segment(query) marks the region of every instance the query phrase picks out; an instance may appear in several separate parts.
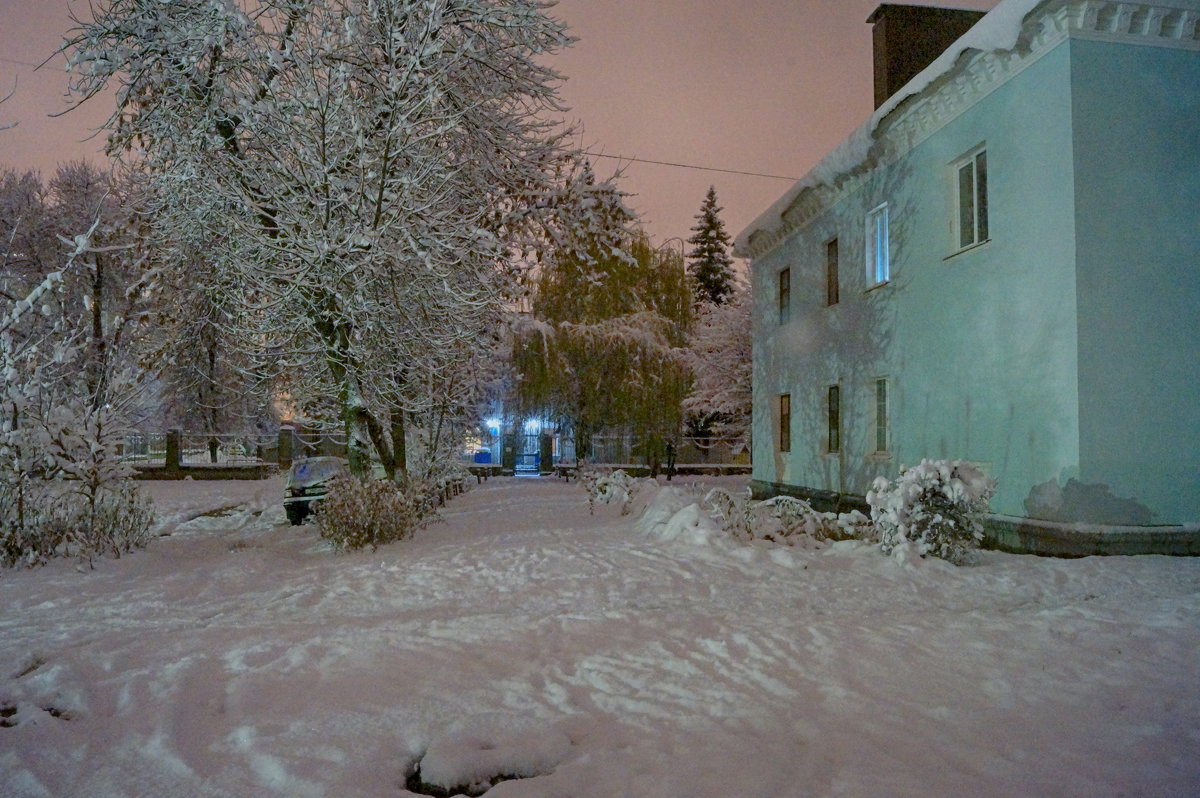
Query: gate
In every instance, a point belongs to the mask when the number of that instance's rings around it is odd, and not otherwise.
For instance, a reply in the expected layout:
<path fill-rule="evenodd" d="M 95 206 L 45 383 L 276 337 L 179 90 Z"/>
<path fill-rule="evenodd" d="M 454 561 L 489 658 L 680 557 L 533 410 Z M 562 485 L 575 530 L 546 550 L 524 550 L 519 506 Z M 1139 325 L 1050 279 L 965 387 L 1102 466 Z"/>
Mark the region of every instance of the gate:
<path fill-rule="evenodd" d="M 518 437 L 519 450 L 516 457 L 515 470 L 517 474 L 538 474 L 540 466 L 539 433 L 527 433 Z"/>

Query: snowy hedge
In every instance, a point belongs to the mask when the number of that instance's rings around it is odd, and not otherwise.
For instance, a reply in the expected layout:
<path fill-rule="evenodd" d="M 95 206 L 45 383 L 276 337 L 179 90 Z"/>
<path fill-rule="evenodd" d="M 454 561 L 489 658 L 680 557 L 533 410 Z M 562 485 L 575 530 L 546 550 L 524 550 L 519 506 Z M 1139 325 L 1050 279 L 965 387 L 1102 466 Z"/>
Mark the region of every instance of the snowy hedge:
<path fill-rule="evenodd" d="M 150 530 L 154 520 L 153 505 L 130 480 L 101 487 L 92 494 L 60 482 L 28 479 L 19 492 L 12 485 L 0 485 L 0 564 L 5 567 L 42 565 L 55 557 L 77 556 L 90 564 L 95 557 L 111 556 L 116 557 L 147 545 L 151 538 Z"/>
<path fill-rule="evenodd" d="M 635 498 L 643 487 L 657 484 L 656 480 L 649 478 L 637 478 L 620 469 L 609 472 L 601 472 L 590 469 L 583 469 L 580 474 L 580 482 L 588 492 L 589 500 L 589 512 L 594 514 L 596 504 L 620 504 L 621 514 L 626 515 L 630 513 Z"/>
<path fill-rule="evenodd" d="M 419 491 L 401 489 L 394 482 L 384 479 L 370 479 L 363 481 L 345 474 L 332 480 L 327 493 L 316 510 L 315 519 L 321 537 L 329 541 L 339 550 L 355 550 L 369 546 L 374 550 L 380 545 L 406 539 L 412 535 L 421 519 L 426 502 L 422 498 Z"/>
<path fill-rule="evenodd" d="M 895 484 L 880 476 L 867 496 L 873 522 L 879 530 L 882 550 L 887 554 L 904 541 L 913 542 L 922 556 L 929 554 L 956 563 L 962 563 L 970 550 L 977 548 L 983 536 L 982 522 L 989 509 L 989 501 L 995 491 L 996 481 L 986 476 L 978 467 L 965 460 L 923 460 L 917 467 L 902 468 Z"/>
<path fill-rule="evenodd" d="M 704 503 L 732 537 L 746 541 L 758 539 L 793 545 L 803 536 L 816 541 L 872 537 L 868 518 L 857 512 L 839 514 L 818 512 L 807 501 L 787 496 L 778 496 L 762 501 L 752 501 L 747 498 L 740 498 L 723 489 L 715 488 L 705 496 Z"/>

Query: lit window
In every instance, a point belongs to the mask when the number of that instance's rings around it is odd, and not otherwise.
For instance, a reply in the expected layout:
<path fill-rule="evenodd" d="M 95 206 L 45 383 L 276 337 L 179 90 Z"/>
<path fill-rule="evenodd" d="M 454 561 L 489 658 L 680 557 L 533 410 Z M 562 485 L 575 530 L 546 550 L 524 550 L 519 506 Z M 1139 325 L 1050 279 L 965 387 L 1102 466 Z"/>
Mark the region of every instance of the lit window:
<path fill-rule="evenodd" d="M 889 407 L 888 378 L 878 378 L 876 382 L 875 401 L 875 413 L 876 419 L 875 430 L 875 449 L 878 453 L 888 451 L 889 421 Z"/>
<path fill-rule="evenodd" d="M 985 150 L 979 150 L 954 165 L 956 180 L 957 202 L 957 249 L 963 249 L 987 241 L 989 237 L 987 191 L 987 159 Z"/>
<path fill-rule="evenodd" d="M 835 453 L 840 451 L 840 388 L 837 384 L 828 387 L 828 402 L 827 406 L 828 418 L 828 453 Z"/>
<path fill-rule="evenodd" d="M 778 290 L 779 324 L 786 324 L 790 318 L 790 269 L 786 268 L 780 271 L 778 275 Z"/>
<path fill-rule="evenodd" d="M 827 289 L 827 305 L 834 305 L 839 303 L 839 264 L 838 239 L 834 238 L 826 243 L 826 267 Z"/>
<path fill-rule="evenodd" d="M 790 428 L 791 424 L 790 401 L 790 394 L 781 394 L 779 397 L 779 452 L 790 452 Z"/>
<path fill-rule="evenodd" d="M 866 229 L 866 267 L 868 288 L 887 283 L 890 278 L 888 227 L 888 206 L 884 204 L 872 210 L 867 216 Z"/>

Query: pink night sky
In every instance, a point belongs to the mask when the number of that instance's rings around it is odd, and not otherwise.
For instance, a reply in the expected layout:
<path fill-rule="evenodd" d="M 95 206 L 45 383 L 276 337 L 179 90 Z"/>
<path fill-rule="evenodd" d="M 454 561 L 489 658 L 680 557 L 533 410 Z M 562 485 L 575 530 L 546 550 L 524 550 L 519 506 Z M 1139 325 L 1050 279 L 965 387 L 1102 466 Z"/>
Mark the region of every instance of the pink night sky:
<path fill-rule="evenodd" d="M 880 0 L 563 0 L 550 13 L 566 22 L 579 41 L 551 61 L 567 79 L 559 91 L 579 132 L 578 145 L 593 153 L 800 178 L 872 113 L 871 26 L 864 22 Z M 65 109 L 64 61 L 57 56 L 36 72 L 31 68 L 52 54 L 70 24 L 69 9 L 86 15 L 87 4 L 79 0 L 0 0 L 0 97 L 15 87 L 14 97 L 0 106 L 0 124 L 20 123 L 0 133 L 0 165 L 22 170 L 34 168 L 48 178 L 60 162 L 81 158 L 101 160 L 102 136 L 86 140 L 112 109 L 102 97 L 57 119 L 49 116 Z M 673 237 L 687 238 L 709 185 L 715 185 L 728 233 L 736 235 L 790 187 L 789 181 L 601 158 L 595 158 L 597 172 L 605 176 L 620 166 L 624 175 L 620 183 L 645 226 L 660 244 Z M 997 0 L 957 0 L 946 5 L 987 11 Z"/>

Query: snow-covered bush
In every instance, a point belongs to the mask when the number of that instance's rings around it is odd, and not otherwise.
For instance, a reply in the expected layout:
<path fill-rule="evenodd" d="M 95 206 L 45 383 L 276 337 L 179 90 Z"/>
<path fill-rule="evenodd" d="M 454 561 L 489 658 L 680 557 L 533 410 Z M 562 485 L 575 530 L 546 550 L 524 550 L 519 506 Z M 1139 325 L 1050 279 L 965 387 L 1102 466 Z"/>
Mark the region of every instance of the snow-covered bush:
<path fill-rule="evenodd" d="M 608 473 L 585 470 L 580 473 L 580 481 L 588 492 L 589 500 L 589 512 L 594 514 L 595 504 L 620 504 L 622 516 L 630 513 L 633 501 L 642 487 L 649 484 L 658 484 L 655 480 L 647 478 L 640 479 L 633 477 L 620 468 Z"/>
<path fill-rule="evenodd" d="M 111 556 L 116 557 L 147 545 L 155 516 L 152 503 L 140 493 L 134 483 L 127 481 L 105 486 L 93 497 L 72 483 L 31 480 L 19 514 L 7 500 L 7 492 L 0 490 L 0 503 L 7 509 L 0 513 L 0 564 L 6 567 L 41 565 L 58 556 L 76 556 L 90 564 L 96 557 Z"/>
<path fill-rule="evenodd" d="M 0 484 L 0 564 L 4 567 L 43 565 L 65 546 L 70 534 L 69 508 L 66 504 L 48 500 L 32 491 L 29 484 L 20 485 Z"/>
<path fill-rule="evenodd" d="M 705 496 L 703 504 L 721 524 L 724 531 L 732 537 L 739 540 L 751 540 L 751 516 L 747 511 L 748 501 L 744 498 L 735 497 L 731 492 L 722 488 L 714 488 Z"/>
<path fill-rule="evenodd" d="M 140 493 L 135 483 L 128 480 L 106 486 L 93 498 L 84 494 L 77 503 L 80 507 L 81 517 L 76 538 L 80 546 L 81 556 L 87 557 L 111 555 L 117 558 L 137 548 L 143 548 L 150 542 L 150 530 L 155 518 L 152 502 Z"/>
<path fill-rule="evenodd" d="M 814 540 L 868 539 L 873 535 L 869 519 L 857 512 L 845 514 L 823 513 L 816 510 L 806 501 L 787 496 L 778 496 L 762 501 L 752 501 L 747 498 L 740 499 L 724 489 L 714 488 L 705 496 L 704 503 L 709 510 L 720 522 L 727 533 L 739 540 L 765 540 L 792 544 L 803 534 Z"/>
<path fill-rule="evenodd" d="M 963 460 L 923 460 L 918 466 L 902 469 L 895 483 L 880 476 L 867 496 L 873 522 L 879 529 L 881 549 L 888 554 L 901 542 L 912 541 L 922 556 L 930 554 L 957 564 L 963 562 L 970 550 L 977 548 L 983 536 L 982 520 L 989 510 L 989 499 L 994 495 L 996 482 L 971 463 Z"/>
<path fill-rule="evenodd" d="M 407 539 L 412 535 L 421 517 L 422 502 L 417 491 L 403 489 L 387 479 L 370 479 L 363 481 L 349 475 L 337 477 L 330 482 L 328 491 L 320 503 L 314 516 L 321 537 L 342 551 L 359 549 L 369 546 L 374 550 L 380 545 Z"/>
<path fill-rule="evenodd" d="M 571 750 L 571 741 L 562 731 L 526 717 L 499 713 L 488 713 L 464 718 L 453 724 L 447 733 L 434 739 L 406 783 L 408 791 L 431 796 L 482 796 L 498 783 L 552 773 Z"/>

